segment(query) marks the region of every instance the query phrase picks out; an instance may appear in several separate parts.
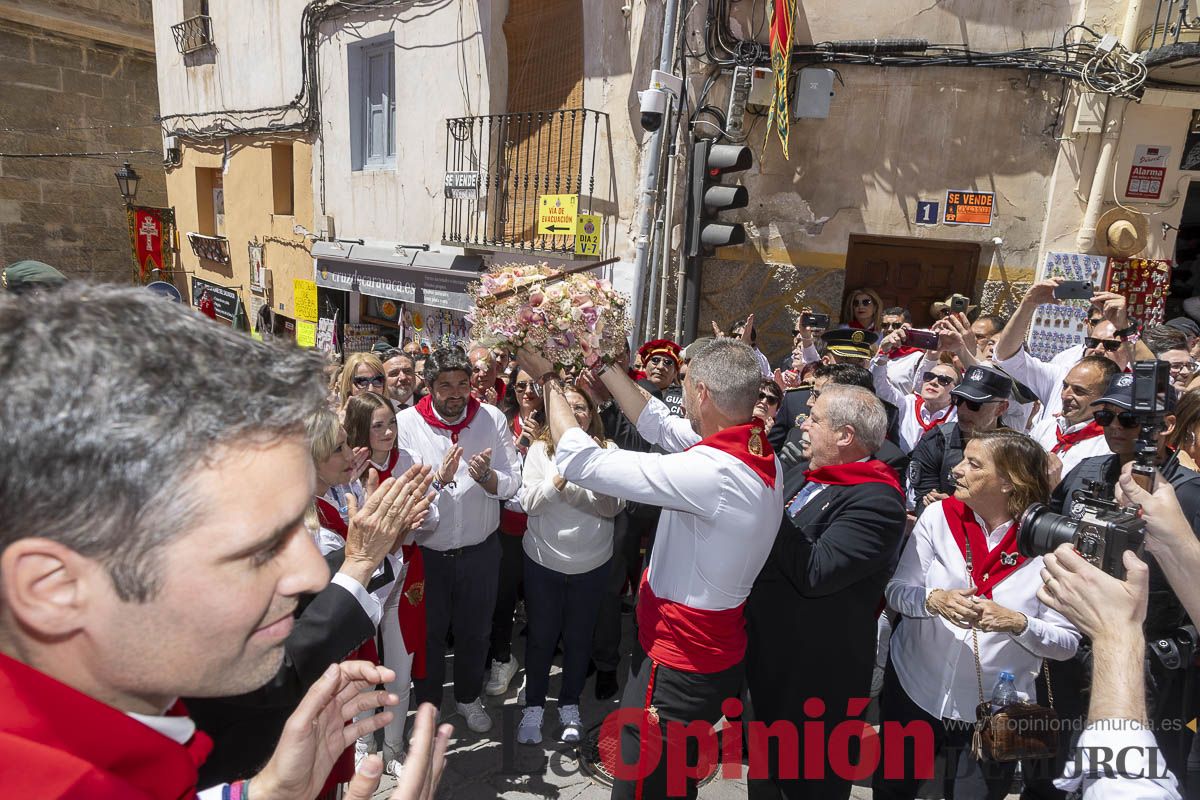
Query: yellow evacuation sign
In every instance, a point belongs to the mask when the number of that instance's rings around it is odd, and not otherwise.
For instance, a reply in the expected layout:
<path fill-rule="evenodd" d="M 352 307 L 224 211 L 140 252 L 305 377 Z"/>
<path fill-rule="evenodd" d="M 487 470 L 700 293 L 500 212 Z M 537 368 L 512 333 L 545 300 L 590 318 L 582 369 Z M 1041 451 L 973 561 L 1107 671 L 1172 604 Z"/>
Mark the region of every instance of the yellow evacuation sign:
<path fill-rule="evenodd" d="M 600 252 L 600 247 L 602 224 L 602 215 L 579 214 L 575 238 L 574 254 L 588 256 L 598 256 Z"/>
<path fill-rule="evenodd" d="M 562 194 L 558 195 L 541 195 L 538 199 L 538 220 L 537 233 L 543 235 L 574 235 L 576 229 L 578 198 L 578 194 Z"/>

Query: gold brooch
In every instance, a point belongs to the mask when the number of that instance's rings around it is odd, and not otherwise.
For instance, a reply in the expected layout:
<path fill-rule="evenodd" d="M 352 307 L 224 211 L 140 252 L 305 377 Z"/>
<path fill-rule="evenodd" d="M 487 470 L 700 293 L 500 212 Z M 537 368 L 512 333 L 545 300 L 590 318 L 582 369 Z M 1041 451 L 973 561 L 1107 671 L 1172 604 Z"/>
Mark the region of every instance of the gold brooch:
<path fill-rule="evenodd" d="M 404 592 L 405 597 L 410 604 L 415 606 L 419 605 L 423 601 L 424 591 L 424 582 L 420 581 L 415 583 Z"/>
<path fill-rule="evenodd" d="M 750 453 L 756 456 L 762 456 L 763 452 L 762 443 L 758 428 L 753 428 L 751 432 L 748 444 L 748 448 Z"/>

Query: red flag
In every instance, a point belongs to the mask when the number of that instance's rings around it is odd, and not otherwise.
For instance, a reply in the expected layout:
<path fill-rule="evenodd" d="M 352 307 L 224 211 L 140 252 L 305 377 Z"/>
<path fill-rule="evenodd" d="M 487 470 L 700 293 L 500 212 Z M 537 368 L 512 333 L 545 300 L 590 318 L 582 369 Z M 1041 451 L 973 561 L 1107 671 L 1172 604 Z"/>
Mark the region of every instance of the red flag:
<path fill-rule="evenodd" d="M 134 211 L 134 222 L 135 252 L 142 280 L 145 281 L 150 271 L 156 269 L 164 269 L 164 244 L 163 240 L 164 226 L 162 210 L 154 208 L 136 207 Z"/>
<path fill-rule="evenodd" d="M 774 0 L 770 36 L 771 61 L 775 79 L 774 96 L 770 111 L 766 135 L 769 140 L 772 121 L 780 141 L 785 159 L 789 159 L 789 132 L 790 118 L 788 104 L 788 73 L 790 68 L 793 37 L 793 23 L 796 0 Z"/>

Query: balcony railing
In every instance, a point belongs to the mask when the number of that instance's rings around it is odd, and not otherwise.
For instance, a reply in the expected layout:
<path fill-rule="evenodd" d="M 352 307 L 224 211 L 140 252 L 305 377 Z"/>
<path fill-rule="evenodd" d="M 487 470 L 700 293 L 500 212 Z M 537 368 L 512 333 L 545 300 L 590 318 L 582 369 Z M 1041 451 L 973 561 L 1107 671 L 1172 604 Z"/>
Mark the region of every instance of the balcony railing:
<path fill-rule="evenodd" d="M 199 258 L 228 265 L 230 260 L 228 241 L 225 237 L 205 235 L 193 232 L 188 232 L 187 237 L 193 253 Z"/>
<path fill-rule="evenodd" d="M 597 164 L 605 167 L 612 162 L 607 113 L 578 108 L 447 119 L 446 127 L 446 169 L 443 226 L 443 243 L 464 247 L 554 253 L 574 253 L 575 233 L 538 233 L 539 197 L 545 195 L 577 195 L 577 214 L 592 214 L 596 202 Z M 601 237 L 602 257 L 607 254 L 607 237 Z"/>
<path fill-rule="evenodd" d="M 211 18 L 206 15 L 198 15 L 185 20 L 171 27 L 178 51 L 182 54 L 188 54 L 209 47 L 213 45 Z"/>
<path fill-rule="evenodd" d="M 1189 11 L 1194 11 L 1192 0 L 1159 0 L 1153 25 L 1150 30 L 1149 46 L 1140 49 L 1151 50 L 1180 42 L 1181 34 L 1189 30 L 1197 30 L 1197 19 L 1189 19 Z"/>

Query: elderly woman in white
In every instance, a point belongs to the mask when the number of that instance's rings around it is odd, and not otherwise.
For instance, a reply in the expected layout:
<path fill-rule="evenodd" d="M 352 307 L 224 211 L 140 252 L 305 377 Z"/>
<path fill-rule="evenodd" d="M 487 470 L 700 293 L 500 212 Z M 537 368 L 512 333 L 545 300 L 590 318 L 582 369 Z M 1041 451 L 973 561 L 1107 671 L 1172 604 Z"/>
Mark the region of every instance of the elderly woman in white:
<path fill-rule="evenodd" d="M 978 762 L 969 750 L 982 686 L 987 700 L 1002 671 L 1013 674 L 1017 693 L 1032 701 L 1036 695 L 1035 682 L 1044 659 L 1061 660 L 1074 656 L 1080 636 L 1065 618 L 1041 603 L 1035 594 L 1041 583 L 1042 558 L 1025 559 L 1017 552 L 1017 521 L 1030 503 L 1045 502 L 1050 492 L 1045 451 L 1030 437 L 1006 429 L 978 434 L 968 441 L 962 463 L 953 470 L 957 487 L 952 497 L 932 505 L 917 523 L 885 592 L 888 604 L 903 616 L 892 637 L 890 656 L 880 699 L 882 720 L 903 724 L 926 723 L 933 734 L 934 755 L 945 752 L 950 795 L 957 798 L 1003 799 L 1011 784 L 1016 763 Z M 885 752 L 881 763 L 894 765 L 887 776 L 882 769 L 875 775 L 874 798 L 916 798 L 920 777 L 932 774 L 932 762 L 917 765 L 911 752 L 904 753 L 902 775 L 893 774 L 900 757 L 887 758 L 888 737 L 883 737 Z"/>

